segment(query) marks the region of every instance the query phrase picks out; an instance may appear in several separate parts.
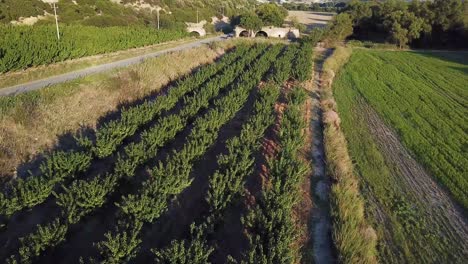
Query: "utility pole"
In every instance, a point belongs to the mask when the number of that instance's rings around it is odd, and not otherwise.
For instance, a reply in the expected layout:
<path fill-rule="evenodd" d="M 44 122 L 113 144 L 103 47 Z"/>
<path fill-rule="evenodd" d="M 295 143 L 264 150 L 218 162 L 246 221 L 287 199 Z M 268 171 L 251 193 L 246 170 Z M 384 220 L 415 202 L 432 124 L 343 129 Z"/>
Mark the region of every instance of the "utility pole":
<path fill-rule="evenodd" d="M 57 10 L 56 5 L 56 4 L 57 3 L 53 2 L 53 5 L 55 16 L 56 25 L 57 35 L 58 40 L 60 41 L 60 35 L 58 21 L 57 13 L 56 8 Z"/>
<path fill-rule="evenodd" d="M 199 22 L 199 11 L 197 8 L 197 25 Z"/>
<path fill-rule="evenodd" d="M 160 27 L 160 8 L 158 8 L 157 11 L 157 28 L 159 31 Z"/>

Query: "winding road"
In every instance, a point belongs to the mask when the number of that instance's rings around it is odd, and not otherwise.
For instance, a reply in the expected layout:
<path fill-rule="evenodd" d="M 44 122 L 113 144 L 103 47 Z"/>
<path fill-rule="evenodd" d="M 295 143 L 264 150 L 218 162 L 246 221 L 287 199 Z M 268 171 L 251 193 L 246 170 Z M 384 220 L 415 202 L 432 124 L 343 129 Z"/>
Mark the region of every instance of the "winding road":
<path fill-rule="evenodd" d="M 100 73 L 111 70 L 141 63 L 148 59 L 158 57 L 168 53 L 186 50 L 202 46 L 214 42 L 228 40 L 230 38 L 226 35 L 202 39 L 175 47 L 126 59 L 104 64 L 83 69 L 39 80 L 0 89 L 0 96 L 4 96 L 15 95 L 48 87 L 48 86 L 73 80 L 79 78 L 94 74 Z"/>

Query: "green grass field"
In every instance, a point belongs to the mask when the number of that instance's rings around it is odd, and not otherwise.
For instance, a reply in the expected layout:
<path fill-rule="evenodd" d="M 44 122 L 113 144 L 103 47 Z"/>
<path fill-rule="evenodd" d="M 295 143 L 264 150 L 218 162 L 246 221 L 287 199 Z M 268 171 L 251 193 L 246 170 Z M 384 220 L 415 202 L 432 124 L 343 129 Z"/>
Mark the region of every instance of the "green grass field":
<path fill-rule="evenodd" d="M 468 53 L 425 53 L 378 51 L 355 49 L 350 60 L 338 75 L 334 84 L 334 89 L 342 124 L 349 146 L 350 153 L 355 163 L 356 172 L 361 178 L 360 186 L 366 199 L 368 217 L 377 230 L 379 241 L 379 261 L 386 263 L 455 263 L 467 259 L 456 233 L 446 229 L 446 220 L 442 217 L 432 217 L 431 205 L 424 204 L 415 191 L 410 189 L 402 180 L 401 173 L 388 159 L 385 148 L 380 147 L 371 131 L 368 119 L 364 113 L 370 109 L 374 110 L 387 126 L 394 130 L 403 144 L 415 158 L 447 191 L 454 200 L 466 210 L 468 203 L 467 154 L 468 104 Z"/>
<path fill-rule="evenodd" d="M 397 132 L 403 142 L 417 157 L 425 166 L 452 194 L 455 199 L 466 209 L 468 205 L 468 158 L 467 154 L 468 138 L 466 131 L 468 131 L 468 85 L 468 53 L 424 53 L 365 51 L 356 50 L 345 71 L 347 75 L 340 77 L 342 81 L 346 80 L 348 85 L 352 85 L 361 95 Z"/>

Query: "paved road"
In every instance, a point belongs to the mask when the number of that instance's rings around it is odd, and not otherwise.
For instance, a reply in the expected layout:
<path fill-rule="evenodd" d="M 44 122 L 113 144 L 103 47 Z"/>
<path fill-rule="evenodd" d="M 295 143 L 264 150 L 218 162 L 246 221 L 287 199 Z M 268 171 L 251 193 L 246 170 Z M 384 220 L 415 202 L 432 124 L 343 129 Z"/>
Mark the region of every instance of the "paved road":
<path fill-rule="evenodd" d="M 18 94 L 40 89 L 52 85 L 65 82 L 89 75 L 103 72 L 118 68 L 125 67 L 143 62 L 144 60 L 161 56 L 170 52 L 180 51 L 194 48 L 213 42 L 226 40 L 227 36 L 219 36 L 200 40 L 199 40 L 178 46 L 174 48 L 167 49 L 135 57 L 114 62 L 91 67 L 84 69 L 71 72 L 31 82 L 9 87 L 5 88 L 0 88 L 0 96 L 16 95 Z"/>

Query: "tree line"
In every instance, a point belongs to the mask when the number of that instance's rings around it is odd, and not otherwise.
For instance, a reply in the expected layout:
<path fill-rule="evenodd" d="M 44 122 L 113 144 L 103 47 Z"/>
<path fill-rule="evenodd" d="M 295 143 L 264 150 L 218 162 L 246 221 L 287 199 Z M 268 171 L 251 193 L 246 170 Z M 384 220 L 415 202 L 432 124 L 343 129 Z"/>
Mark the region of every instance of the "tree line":
<path fill-rule="evenodd" d="M 327 37 L 329 41 L 340 41 L 348 39 L 368 40 L 378 42 L 387 42 L 395 44 L 402 48 L 408 46 L 419 48 L 468 48 L 468 3 L 461 0 L 445 0 L 423 1 L 415 0 L 409 3 L 402 0 L 390 0 L 382 2 L 374 1 L 364 2 L 356 0 L 352 0 L 338 15 L 330 27 L 330 31 Z"/>

